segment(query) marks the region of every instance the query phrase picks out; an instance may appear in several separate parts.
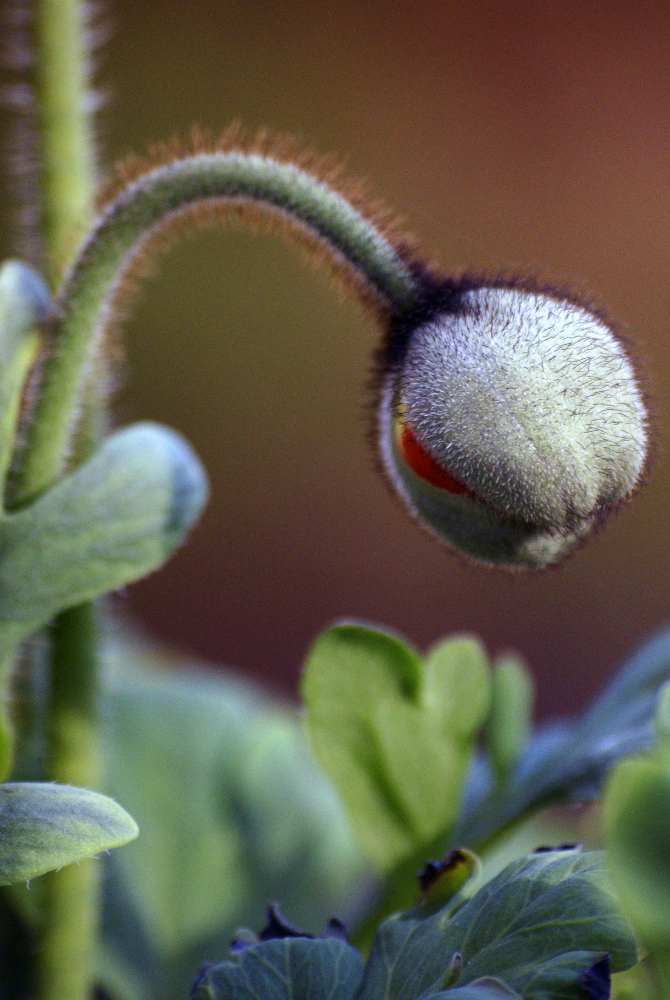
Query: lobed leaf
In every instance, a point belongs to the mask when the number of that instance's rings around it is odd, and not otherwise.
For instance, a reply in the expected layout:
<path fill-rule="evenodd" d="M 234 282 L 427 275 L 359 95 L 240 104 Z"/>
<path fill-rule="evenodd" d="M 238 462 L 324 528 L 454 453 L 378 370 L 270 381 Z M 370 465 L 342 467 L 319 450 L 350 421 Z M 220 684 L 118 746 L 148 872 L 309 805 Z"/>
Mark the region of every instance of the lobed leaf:
<path fill-rule="evenodd" d="M 358 993 L 363 975 L 364 963 L 361 953 L 338 938 L 314 939 L 302 937 L 293 937 L 267 941 L 234 954 L 230 960 L 207 969 L 192 993 L 193 1000 L 354 1000 Z"/>
<path fill-rule="evenodd" d="M 315 643 L 307 659 L 302 689 L 307 711 L 307 723 L 317 759 L 338 789 L 363 849 L 372 862 L 383 870 L 454 823 L 461 801 L 462 791 L 475 737 L 488 712 L 490 698 L 488 661 L 480 644 L 471 638 L 457 637 L 437 645 L 422 663 L 417 653 L 393 635 L 355 623 L 341 623 L 326 631 Z"/>
<path fill-rule="evenodd" d="M 516 1000 L 606 1000 L 610 990 L 610 966 L 617 971 L 630 967 L 637 958 L 632 932 L 621 916 L 604 878 L 602 855 L 563 851 L 533 855 L 515 862 L 470 899 L 456 898 L 433 916 L 422 916 L 418 910 L 397 914 L 379 928 L 365 969 L 359 953 L 340 940 L 313 940 L 292 936 L 260 943 L 252 934 L 242 939 L 249 943 L 228 961 L 203 970 L 192 995 L 199 1000 L 317 1000 L 334 997 L 343 1000 Z"/>
<path fill-rule="evenodd" d="M 533 708 L 535 689 L 532 676 L 523 662 L 515 654 L 507 654 L 496 659 L 492 676 L 492 704 L 486 732 L 486 744 L 490 761 L 499 781 L 504 781 L 517 765 L 526 749 L 531 736 Z"/>
<path fill-rule="evenodd" d="M 637 959 L 634 938 L 604 880 L 604 859 L 600 853 L 546 852 L 513 863 L 454 912 L 453 902 L 434 916 L 423 919 L 401 914 L 384 921 L 374 940 L 359 1000 L 404 1000 L 443 992 L 450 959 L 457 951 L 463 960 L 459 989 L 484 977 L 495 977 L 528 1000 L 557 996 L 582 1000 L 581 977 L 607 951 L 614 971 L 630 967 Z"/>
<path fill-rule="evenodd" d="M 480 642 L 472 637 L 454 636 L 439 642 L 429 650 L 425 658 L 422 704 L 436 716 L 440 727 L 445 734 L 457 741 L 469 742 L 475 737 L 486 721 L 491 705 L 490 671 L 486 654 Z"/>

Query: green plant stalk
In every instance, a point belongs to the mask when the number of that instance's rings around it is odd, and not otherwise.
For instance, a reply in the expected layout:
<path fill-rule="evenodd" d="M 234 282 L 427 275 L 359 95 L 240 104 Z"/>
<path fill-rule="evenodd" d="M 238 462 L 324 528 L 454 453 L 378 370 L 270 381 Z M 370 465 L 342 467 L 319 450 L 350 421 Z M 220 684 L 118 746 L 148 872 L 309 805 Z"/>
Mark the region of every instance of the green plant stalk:
<path fill-rule="evenodd" d="M 0 774 L 5 781 L 12 767 L 13 753 L 13 726 L 11 701 L 9 697 L 10 683 L 15 671 L 17 659 L 16 653 L 0 659 L 0 689 L 3 693 L 0 702 Z"/>
<path fill-rule="evenodd" d="M 94 147 L 91 125 L 84 6 L 77 0 L 39 0 L 35 36 L 37 54 L 36 83 L 42 173 L 41 184 L 44 235 L 49 278 L 54 284 L 72 257 L 79 239 L 92 218 L 94 197 Z M 97 675 L 95 614 L 91 605 L 86 605 L 63 612 L 51 626 L 51 684 L 47 730 L 49 743 L 47 779 L 95 789 L 99 783 L 99 760 L 96 701 Z M 99 899 L 97 861 L 88 861 L 45 876 L 45 918 L 38 973 L 39 1000 L 85 1000 L 91 995 L 93 957 L 98 924 Z M 25 463 L 14 485 L 14 501 L 18 503 L 24 490 L 26 471 Z M 38 494 L 50 484 L 48 480 L 31 479 L 32 492 Z M 30 441 L 24 458 L 30 463 Z"/>
<path fill-rule="evenodd" d="M 51 283 L 55 283 L 73 255 L 76 246 L 92 216 L 94 197 L 94 156 L 89 107 L 88 78 L 88 57 L 86 49 L 84 7 L 76 0 L 40 0 L 37 6 L 36 27 L 37 61 L 35 79 L 40 140 L 43 225 Z"/>
<path fill-rule="evenodd" d="M 97 735 L 97 676 L 93 666 L 96 662 L 97 632 L 93 605 L 87 604 L 66 611 L 57 618 L 50 630 L 53 644 L 51 706 L 48 734 L 50 748 L 49 777 L 60 783 L 71 783 L 79 787 L 94 788 L 99 784 L 100 764 Z M 98 928 L 99 886 L 98 861 L 92 859 L 45 875 L 45 906 L 47 925 L 43 940 L 40 967 L 40 1000 L 70 1000 L 89 997 L 92 983 L 95 942 Z"/>
<path fill-rule="evenodd" d="M 258 154 L 216 152 L 196 154 L 151 171 L 130 185 L 102 213 L 65 278 L 59 301 L 64 314 L 54 329 L 54 348 L 45 363 L 42 389 L 30 433 L 28 450 L 18 501 L 25 502 L 58 477 L 72 430 L 73 416 L 81 400 L 90 362 L 119 284 L 148 237 L 178 213 L 194 208 L 220 205 L 223 199 L 254 203 L 293 221 L 316 237 L 332 257 L 344 263 L 383 308 L 396 313 L 413 307 L 420 293 L 418 282 L 399 253 L 371 222 L 328 185 L 295 166 Z"/>

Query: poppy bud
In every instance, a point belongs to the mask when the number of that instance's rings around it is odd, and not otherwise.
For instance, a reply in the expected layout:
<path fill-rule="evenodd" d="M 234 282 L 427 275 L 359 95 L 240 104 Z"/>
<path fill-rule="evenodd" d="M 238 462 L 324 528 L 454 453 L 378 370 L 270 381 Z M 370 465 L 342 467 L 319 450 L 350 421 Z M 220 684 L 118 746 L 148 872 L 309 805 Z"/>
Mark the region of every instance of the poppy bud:
<path fill-rule="evenodd" d="M 543 290 L 503 283 L 447 287 L 413 324 L 390 338 L 387 353 L 391 359 L 380 378 L 379 445 L 387 474 L 413 515 L 444 542 L 481 562 L 519 568 L 546 566 L 563 556 L 608 512 L 632 493 L 639 482 L 648 452 L 647 412 L 632 363 L 606 320 L 586 307 Z"/>

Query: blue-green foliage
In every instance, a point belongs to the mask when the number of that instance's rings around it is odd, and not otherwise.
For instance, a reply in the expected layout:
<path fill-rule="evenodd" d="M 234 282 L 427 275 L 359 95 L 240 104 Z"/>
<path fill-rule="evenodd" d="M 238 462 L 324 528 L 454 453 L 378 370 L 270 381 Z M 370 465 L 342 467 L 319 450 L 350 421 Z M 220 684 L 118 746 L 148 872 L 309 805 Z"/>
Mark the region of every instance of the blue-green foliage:
<path fill-rule="evenodd" d="M 584 1000 L 604 985 L 609 992 L 609 972 L 628 968 L 638 959 L 633 936 L 604 880 L 602 853 L 581 854 L 573 850 L 536 854 L 512 864 L 468 900 L 459 894 L 435 915 L 424 918 L 416 910 L 391 917 L 380 926 L 365 967 L 358 951 L 340 940 L 297 938 L 264 941 L 233 954 L 230 960 L 204 970 L 192 994 L 196 1000 L 424 1000 L 440 997 L 446 1000 L 484 1000 L 511 995 L 530 1000 Z"/>
<path fill-rule="evenodd" d="M 670 631 L 666 630 L 655 636 L 630 658 L 591 706 L 579 717 L 559 725 L 550 725 L 537 731 L 508 782 L 501 790 L 493 787 L 481 770 L 473 774 L 466 796 L 466 806 L 452 836 L 460 843 L 481 844 L 519 816 L 551 803 L 591 801 L 596 798 L 608 773 L 617 760 L 649 748 L 655 740 L 654 721 L 659 690 L 670 677 Z"/>

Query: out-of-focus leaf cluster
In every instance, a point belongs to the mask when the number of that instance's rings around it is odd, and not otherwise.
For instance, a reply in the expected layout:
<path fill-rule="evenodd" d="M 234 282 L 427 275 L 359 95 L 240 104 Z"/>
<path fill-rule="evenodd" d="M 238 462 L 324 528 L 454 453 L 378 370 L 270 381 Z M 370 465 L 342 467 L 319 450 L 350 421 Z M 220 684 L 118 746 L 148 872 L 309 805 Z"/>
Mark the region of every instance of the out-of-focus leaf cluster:
<path fill-rule="evenodd" d="M 204 957 L 226 951 L 236 926 L 261 922 L 268 902 L 278 899 L 304 924 L 315 927 L 336 912 L 349 919 L 371 886 L 372 876 L 352 841 L 344 816 L 331 788 L 315 768 L 294 711 L 230 676 L 183 659 L 173 660 L 146 643 L 117 638 L 106 645 L 103 700 L 106 791 L 130 810 L 142 833 L 131 848 L 105 856 L 102 940 L 97 960 L 99 982 L 113 1000 L 183 1000 Z M 28 931 L 24 944 L 28 949 L 30 928 L 40 927 L 41 879 L 26 886 L 13 885 L 0 896 L 0 935 L 6 914 L 18 915 Z M 23 779 L 38 771 L 41 739 L 39 729 L 22 743 Z"/>
<path fill-rule="evenodd" d="M 531 730 L 532 690 L 529 675 L 519 660 L 506 654 L 491 666 L 481 645 L 470 637 L 454 637 L 439 644 L 424 658 L 396 636 L 351 622 L 333 626 L 316 642 L 308 658 L 303 684 L 309 730 L 318 760 L 338 788 L 363 851 L 384 875 L 384 889 L 378 906 L 358 939 L 368 941 L 381 917 L 412 904 L 413 875 L 429 857 L 442 857 L 450 848 L 466 846 L 484 852 L 521 821 L 547 805 L 593 801 L 609 771 L 619 759 L 652 746 L 655 737 L 654 720 L 659 689 L 670 677 L 670 633 L 659 634 L 634 655 L 594 703 L 578 718 Z"/>
<path fill-rule="evenodd" d="M 379 932 L 370 956 L 398 947 L 407 969 L 422 966 L 410 954 L 429 929 L 441 927 L 440 949 L 462 956 L 460 978 L 447 987 L 418 982 L 397 990 L 451 992 L 456 1000 L 492 1000 L 506 989 L 524 996 L 583 997 L 574 985 L 588 973 L 603 987 L 602 953 L 618 954 L 609 937 L 591 940 L 579 921 L 601 925 L 607 899 L 610 926 L 623 927 L 593 855 L 560 852 L 545 871 L 545 854 L 513 866 L 470 899 L 463 888 L 436 920 L 429 904 L 381 924 L 385 916 L 417 903 L 416 871 L 454 846 L 477 847 L 486 854 L 522 818 L 550 803 L 592 799 L 618 757 L 660 746 L 652 755 L 623 763 L 621 775 L 641 766 L 653 776 L 665 773 L 666 711 L 654 721 L 659 689 L 670 675 L 670 638 L 664 633 L 641 650 L 583 717 L 531 733 L 529 687 L 524 667 L 506 655 L 491 666 L 480 644 L 466 636 L 445 640 L 424 658 L 390 634 L 346 623 L 324 633 L 308 658 L 305 679 L 308 724 L 319 759 L 340 792 L 362 847 L 376 861 L 377 883 L 353 844 L 348 824 L 330 787 L 314 768 L 295 714 L 235 679 L 180 663 L 178 672 L 151 646 L 121 638 L 107 644 L 103 699 L 106 730 L 107 793 L 123 802 L 140 826 L 142 837 L 105 860 L 103 938 L 98 958 L 99 980 L 112 1000 L 184 997 L 202 961 L 225 953 L 236 926 L 259 926 L 267 902 L 278 901 L 298 923 L 314 930 L 334 914 L 349 921 L 360 943 L 367 946 Z M 562 950 L 553 953 L 543 938 L 530 968 L 500 923 L 498 930 L 508 945 L 494 954 L 485 940 L 468 951 L 473 925 L 480 936 L 520 909 L 513 892 L 545 886 L 543 919 Z M 19 915 L 26 929 L 25 947 L 40 919 L 40 879 L 27 891 L 18 884 L 3 890 L 0 906 L 0 934 L 9 914 Z M 321 948 L 319 962 L 345 967 L 350 954 L 343 942 L 309 943 L 303 938 L 271 947 L 303 968 L 307 990 L 316 974 L 304 949 Z M 20 742 L 21 781 L 39 772 L 39 710 Z M 630 881 L 644 885 L 645 851 L 629 869 Z M 622 881 L 613 873 L 632 921 L 645 936 Z M 615 774 L 610 795 L 624 802 L 625 780 Z M 548 890 L 547 873 L 564 871 L 559 889 Z M 663 867 L 652 860 L 648 882 L 658 892 L 654 877 Z M 630 787 L 646 796 L 651 786 L 635 779 Z M 198 990 L 215 989 L 207 973 Z M 457 871 L 446 896 L 463 882 Z M 542 994 L 548 975 L 556 994 Z M 611 834 L 610 857 L 615 857 L 617 839 Z M 575 920 L 573 946 L 565 937 Z M 218 990 L 230 972 L 219 972 Z M 507 732 L 519 720 L 520 734 Z M 475 870 L 464 861 L 465 876 Z"/>

